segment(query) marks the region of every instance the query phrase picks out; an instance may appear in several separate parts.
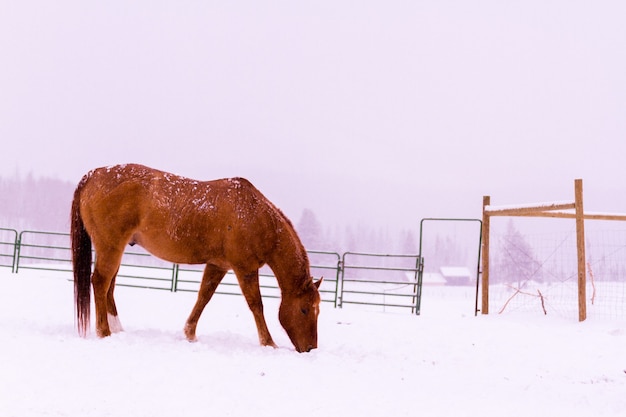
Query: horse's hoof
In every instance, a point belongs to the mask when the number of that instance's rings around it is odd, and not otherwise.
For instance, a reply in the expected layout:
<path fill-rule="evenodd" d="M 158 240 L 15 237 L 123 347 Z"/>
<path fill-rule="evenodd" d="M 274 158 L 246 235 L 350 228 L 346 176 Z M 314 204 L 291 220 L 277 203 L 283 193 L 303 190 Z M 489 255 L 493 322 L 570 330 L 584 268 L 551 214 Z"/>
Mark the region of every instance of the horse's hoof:
<path fill-rule="evenodd" d="M 271 347 L 275 349 L 278 349 L 278 345 L 273 342 L 273 340 L 269 340 L 271 341 L 261 341 L 261 345 L 264 346 Z"/>
<path fill-rule="evenodd" d="M 192 330 L 189 325 L 186 325 L 184 329 L 184 333 L 186 338 L 189 342 L 197 342 L 197 338 L 195 334 L 195 329 Z"/>
<path fill-rule="evenodd" d="M 109 330 L 97 330 L 97 332 L 96 333 L 99 338 L 103 338 L 111 336 L 111 331 Z"/>
<path fill-rule="evenodd" d="M 115 316 L 109 313 L 107 315 L 107 319 L 111 333 L 118 333 L 123 331 L 123 328 L 120 321 L 118 316 L 117 315 Z"/>

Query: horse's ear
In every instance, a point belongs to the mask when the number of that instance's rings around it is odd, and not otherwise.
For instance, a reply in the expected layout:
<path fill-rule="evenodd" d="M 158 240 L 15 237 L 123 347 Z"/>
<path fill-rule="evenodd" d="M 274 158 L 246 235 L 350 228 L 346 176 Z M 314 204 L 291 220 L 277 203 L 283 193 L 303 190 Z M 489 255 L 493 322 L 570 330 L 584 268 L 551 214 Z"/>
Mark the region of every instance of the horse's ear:
<path fill-rule="evenodd" d="M 314 282 L 314 286 L 315 285 L 318 290 L 320 286 L 323 281 L 323 277 L 322 277 L 316 282 Z"/>

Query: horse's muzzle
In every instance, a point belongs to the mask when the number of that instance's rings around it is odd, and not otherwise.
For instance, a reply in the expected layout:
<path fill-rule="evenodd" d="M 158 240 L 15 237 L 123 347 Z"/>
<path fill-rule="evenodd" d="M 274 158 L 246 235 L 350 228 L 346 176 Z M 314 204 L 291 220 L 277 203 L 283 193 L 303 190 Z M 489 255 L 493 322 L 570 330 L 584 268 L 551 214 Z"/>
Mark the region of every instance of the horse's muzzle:
<path fill-rule="evenodd" d="M 297 348 L 297 351 L 300 353 L 309 352 L 317 347 L 312 345 L 308 345 L 305 349 Z"/>

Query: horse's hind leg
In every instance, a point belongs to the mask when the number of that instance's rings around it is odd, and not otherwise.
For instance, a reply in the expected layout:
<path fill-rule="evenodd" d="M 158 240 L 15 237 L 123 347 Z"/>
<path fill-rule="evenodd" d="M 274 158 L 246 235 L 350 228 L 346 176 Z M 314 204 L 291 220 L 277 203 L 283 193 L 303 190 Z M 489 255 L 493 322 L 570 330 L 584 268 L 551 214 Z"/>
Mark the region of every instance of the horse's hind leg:
<path fill-rule="evenodd" d="M 257 328 L 260 345 L 267 346 L 277 347 L 270 334 L 263 313 L 263 306 L 259 283 L 259 279 L 258 270 L 246 273 L 239 271 L 235 271 L 243 294 L 254 317 Z"/>
<path fill-rule="evenodd" d="M 216 266 L 215 265 L 207 264 L 204 271 L 203 276 L 198 294 L 198 298 L 186 323 L 184 330 L 186 338 L 190 341 L 196 341 L 196 331 L 197 323 L 201 315 L 203 310 L 213 295 L 219 284 L 221 282 L 227 271 Z"/>
<path fill-rule="evenodd" d="M 111 327 L 109 324 L 109 310 L 112 316 L 117 317 L 117 312 L 113 298 L 113 289 L 116 275 L 121 261 L 123 250 L 99 250 L 96 247 L 96 261 L 94 271 L 92 277 L 92 282 L 96 315 L 96 332 L 99 337 L 111 336 Z M 119 330 L 114 328 L 113 330 Z"/>
<path fill-rule="evenodd" d="M 123 328 L 119 319 L 117 310 L 114 298 L 114 291 L 116 278 L 119 268 L 118 268 L 111 282 L 109 289 L 107 293 L 107 319 L 111 333 L 117 333 L 123 331 Z"/>

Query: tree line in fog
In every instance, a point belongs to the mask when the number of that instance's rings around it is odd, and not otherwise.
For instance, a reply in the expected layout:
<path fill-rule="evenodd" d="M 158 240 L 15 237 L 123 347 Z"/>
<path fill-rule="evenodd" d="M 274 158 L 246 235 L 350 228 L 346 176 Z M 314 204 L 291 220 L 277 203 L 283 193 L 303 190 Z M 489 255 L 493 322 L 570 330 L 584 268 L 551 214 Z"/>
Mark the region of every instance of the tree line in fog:
<path fill-rule="evenodd" d="M 36 177 L 31 174 L 24 176 L 16 173 L 10 178 L 0 178 L 0 228 L 8 228 L 20 231 L 27 230 L 61 232 L 69 231 L 69 221 L 71 202 L 76 185 L 71 182 L 48 177 Z M 320 223 L 313 210 L 304 209 L 299 217 L 291 219 L 307 250 L 325 251 L 341 253 L 349 251 L 384 254 L 399 254 L 416 255 L 419 251 L 419 231 L 407 228 L 399 231 L 391 231 L 387 228 L 374 226 L 364 223 L 355 224 L 327 225 Z M 436 269 L 440 266 L 458 263 L 455 259 L 463 258 L 462 249 L 450 238 L 437 237 L 436 242 L 430 246 L 428 269 Z"/>
<path fill-rule="evenodd" d="M 0 227 L 19 230 L 56 231 L 63 232 L 69 230 L 69 221 L 72 196 L 76 185 L 69 182 L 47 177 L 37 178 L 30 173 L 24 177 L 19 174 L 15 174 L 9 178 L 0 178 Z"/>

